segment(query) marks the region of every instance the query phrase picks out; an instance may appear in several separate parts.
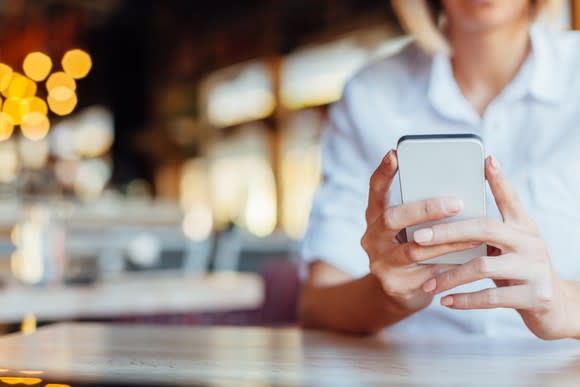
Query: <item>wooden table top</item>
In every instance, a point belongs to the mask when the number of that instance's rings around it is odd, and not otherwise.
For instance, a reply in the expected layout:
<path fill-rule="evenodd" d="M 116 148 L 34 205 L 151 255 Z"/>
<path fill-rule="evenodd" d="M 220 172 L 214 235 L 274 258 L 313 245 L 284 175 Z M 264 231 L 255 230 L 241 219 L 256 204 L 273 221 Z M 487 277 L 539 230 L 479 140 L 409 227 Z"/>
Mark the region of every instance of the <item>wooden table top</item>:
<path fill-rule="evenodd" d="M 274 385 L 344 386 L 389 385 L 413 386 L 422 385 L 449 386 L 580 386 L 580 341 L 543 342 L 535 339 L 516 339 L 504 340 L 476 337 L 394 337 L 387 334 L 364 338 L 295 329 L 118 326 L 91 324 L 64 324 L 45 327 L 28 336 L 12 335 L 0 337 L 0 377 L 29 376 L 31 371 L 41 372 L 33 377 L 74 385 L 71 381 L 96 383 L 121 382 L 143 385 L 269 386 Z"/>
<path fill-rule="evenodd" d="M 246 273 L 192 274 L 171 272 L 152 274 L 133 274 L 98 282 L 93 285 L 79 286 L 29 287 L 9 287 L 0 290 L 0 323 L 21 321 L 27 314 L 34 314 L 38 320 L 61 320 L 74 318 L 113 317 L 128 315 L 144 315 L 148 314 L 251 309 L 260 306 L 263 300 L 263 281 L 258 275 Z"/>

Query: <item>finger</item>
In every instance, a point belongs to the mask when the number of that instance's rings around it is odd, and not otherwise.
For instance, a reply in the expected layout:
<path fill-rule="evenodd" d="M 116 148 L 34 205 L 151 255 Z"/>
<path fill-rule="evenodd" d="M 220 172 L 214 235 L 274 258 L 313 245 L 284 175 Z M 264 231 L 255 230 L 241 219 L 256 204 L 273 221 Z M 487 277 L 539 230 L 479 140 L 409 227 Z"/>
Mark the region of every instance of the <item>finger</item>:
<path fill-rule="evenodd" d="M 458 286 L 477 281 L 486 278 L 498 280 L 521 280 L 525 281 L 534 279 L 537 275 L 535 266 L 530 264 L 529 260 L 523 258 L 522 256 L 514 254 L 507 254 L 499 257 L 495 257 L 485 256 L 474 259 L 464 264 L 454 268 L 426 281 L 422 287 L 424 291 L 434 294 L 454 288 Z"/>
<path fill-rule="evenodd" d="M 457 215 L 463 208 L 463 201 L 457 198 L 451 197 L 442 197 L 430 199 L 394 206 L 389 208 L 385 211 L 384 224 L 387 230 L 394 235 L 404 228 L 419 224 L 442 219 Z"/>
<path fill-rule="evenodd" d="M 393 268 L 388 262 L 381 262 L 376 264 L 373 268 L 373 273 L 380 273 L 383 271 L 388 274 L 390 285 L 391 288 L 400 289 L 405 289 L 405 291 L 413 290 L 422 291 L 421 286 L 426 280 L 443 272 L 451 269 L 453 265 L 415 265 Z"/>
<path fill-rule="evenodd" d="M 382 216 L 386 206 L 386 197 L 396 173 L 398 166 L 396 154 L 396 151 L 390 150 L 382 160 L 380 164 L 371 176 L 370 181 L 368 204 L 366 212 L 366 217 L 367 223 L 372 223 L 377 219 Z"/>
<path fill-rule="evenodd" d="M 479 246 L 480 242 L 466 242 L 443 244 L 431 246 L 422 246 L 412 242 L 410 242 L 396 247 L 389 256 L 385 258 L 389 261 L 392 266 L 408 266 L 423 262 L 427 260 L 439 257 L 449 253 L 461 251 L 473 248 Z"/>
<path fill-rule="evenodd" d="M 469 293 L 462 293 L 445 296 L 441 300 L 441 304 L 450 308 L 463 310 L 472 309 L 512 308 L 517 309 L 529 309 L 533 308 L 535 303 L 532 290 L 530 285 L 517 285 L 498 288 L 490 288 L 475 292 Z"/>
<path fill-rule="evenodd" d="M 512 250 L 517 246 L 525 245 L 530 240 L 525 235 L 511 227 L 499 221 L 492 218 L 479 218 L 474 219 L 444 224 L 439 224 L 435 225 L 415 231 L 413 235 L 414 241 L 422 245 L 428 245 L 443 244 L 470 241 L 478 241 L 482 243 L 488 243 L 503 250 Z"/>
<path fill-rule="evenodd" d="M 505 222 L 514 221 L 519 221 L 526 218 L 527 216 L 526 212 L 514 188 L 506 176 L 503 172 L 499 163 L 493 156 L 489 156 L 486 160 L 486 176 L 495 199 L 497 206 L 501 213 Z"/>

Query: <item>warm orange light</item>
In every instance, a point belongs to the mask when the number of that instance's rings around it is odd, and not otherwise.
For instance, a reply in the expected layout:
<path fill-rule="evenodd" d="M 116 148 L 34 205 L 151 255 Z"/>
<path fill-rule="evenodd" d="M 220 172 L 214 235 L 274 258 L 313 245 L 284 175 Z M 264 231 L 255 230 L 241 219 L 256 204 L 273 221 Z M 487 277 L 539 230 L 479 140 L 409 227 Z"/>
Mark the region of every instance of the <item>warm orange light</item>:
<path fill-rule="evenodd" d="M 90 55 L 86 52 L 82 50 L 78 49 L 74 49 L 65 53 L 62 59 L 62 66 L 65 72 L 72 77 L 76 79 L 84 78 L 88 73 L 92 66 L 92 61 Z"/>
<path fill-rule="evenodd" d="M 29 139 L 37 141 L 43 139 L 47 134 L 49 130 L 50 126 L 50 122 L 45 114 L 37 112 L 32 112 L 25 115 L 22 120 L 21 129 L 23 135 Z"/>
<path fill-rule="evenodd" d="M 70 76 L 63 72 L 55 72 L 49 76 L 46 82 L 46 88 L 49 93 L 53 89 L 57 87 L 65 87 L 73 91 L 77 90 L 76 89 L 76 83 L 74 79 Z"/>
<path fill-rule="evenodd" d="M 50 384 L 46 384 L 45 387 L 71 387 L 71 386 L 67 384 L 63 384 L 49 383 Z"/>
<path fill-rule="evenodd" d="M 65 101 L 60 101 L 55 99 L 49 95 L 47 99 L 50 110 L 56 114 L 62 116 L 69 114 L 73 111 L 76 106 L 78 101 L 75 93 L 73 93 L 71 98 Z"/>
<path fill-rule="evenodd" d="M 36 331 L 37 325 L 36 315 L 29 313 L 24 318 L 21 323 L 21 328 L 20 330 L 22 334 L 30 334 Z"/>
<path fill-rule="evenodd" d="M 5 91 L 8 87 L 12 78 L 13 71 L 11 67 L 5 64 L 1 63 L 0 64 L 0 91 Z"/>
<path fill-rule="evenodd" d="M 55 87 L 50 90 L 49 95 L 51 98 L 61 102 L 63 102 L 68 100 L 73 97 L 74 91 L 64 86 L 57 86 L 59 87 Z"/>
<path fill-rule="evenodd" d="M 19 384 L 30 385 L 34 385 L 38 384 L 42 382 L 42 379 L 38 378 L 22 377 L 0 377 L 0 381 L 6 384 L 13 385 Z"/>
<path fill-rule="evenodd" d="M 43 53 L 39 52 L 34 52 L 27 55 L 23 63 L 23 68 L 24 72 L 27 76 L 33 80 L 38 82 L 43 80 L 47 77 L 50 72 L 52 68 L 52 61 L 50 57 Z"/>
<path fill-rule="evenodd" d="M 14 125 L 12 121 L 12 118 L 7 114 L 3 112 L 0 112 L 0 141 L 4 141 L 10 138 L 12 134 L 14 129 Z"/>
<path fill-rule="evenodd" d="M 23 111 L 26 115 L 27 111 L 28 104 L 22 104 L 23 99 L 10 97 L 5 100 L 2 108 L 2 112 L 6 113 L 11 118 L 13 125 L 19 125 L 22 121 Z"/>
<path fill-rule="evenodd" d="M 21 98 L 32 97 L 36 94 L 37 88 L 36 83 L 30 79 L 18 73 L 14 73 L 10 82 L 7 93 L 9 97 L 17 98 Z"/>
<path fill-rule="evenodd" d="M 46 115 L 48 112 L 48 108 L 46 103 L 43 99 L 36 97 L 31 97 L 33 98 L 28 98 L 24 100 L 28 107 L 28 111 L 31 112 L 37 112 L 42 113 Z"/>

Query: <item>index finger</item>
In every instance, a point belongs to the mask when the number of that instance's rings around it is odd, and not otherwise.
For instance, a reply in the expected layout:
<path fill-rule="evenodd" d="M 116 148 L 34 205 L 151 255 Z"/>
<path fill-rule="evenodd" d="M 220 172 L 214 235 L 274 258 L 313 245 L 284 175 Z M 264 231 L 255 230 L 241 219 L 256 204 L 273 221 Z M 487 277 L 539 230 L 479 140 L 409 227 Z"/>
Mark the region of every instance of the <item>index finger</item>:
<path fill-rule="evenodd" d="M 395 150 L 390 150 L 385 156 L 377 168 L 373 173 L 370 179 L 369 190 L 368 204 L 366 212 L 366 217 L 367 223 L 374 223 L 378 218 L 382 216 L 385 209 L 387 195 L 398 168 L 398 163 Z"/>
<path fill-rule="evenodd" d="M 497 159 L 490 155 L 486 160 L 486 176 L 498 208 L 500 210 L 503 220 L 507 222 L 512 221 L 517 221 L 527 218 L 526 212 L 514 188 L 502 170 Z"/>

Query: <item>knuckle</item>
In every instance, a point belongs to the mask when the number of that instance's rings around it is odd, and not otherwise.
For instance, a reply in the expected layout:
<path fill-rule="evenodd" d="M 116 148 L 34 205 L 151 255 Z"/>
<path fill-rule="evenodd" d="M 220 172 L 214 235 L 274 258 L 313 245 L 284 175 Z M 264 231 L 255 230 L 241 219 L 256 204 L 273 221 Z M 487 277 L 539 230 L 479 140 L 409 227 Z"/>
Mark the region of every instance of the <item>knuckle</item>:
<path fill-rule="evenodd" d="M 419 247 L 412 244 L 406 244 L 404 253 L 407 259 L 411 262 L 418 262 L 421 260 L 422 256 L 421 252 Z"/>
<path fill-rule="evenodd" d="M 447 271 L 442 274 L 439 281 L 438 282 L 440 287 L 448 289 L 446 288 L 452 287 L 456 277 L 456 269 L 452 269 Z"/>
<path fill-rule="evenodd" d="M 451 222 L 447 224 L 437 224 L 431 227 L 433 232 L 433 241 L 448 241 L 451 234 L 454 226 Z"/>
<path fill-rule="evenodd" d="M 429 215 L 433 212 L 433 204 L 431 200 L 426 200 L 422 202 L 421 201 L 420 210 L 421 214 L 424 218 L 425 217 Z"/>
<path fill-rule="evenodd" d="M 386 228 L 390 230 L 394 230 L 396 227 L 396 216 L 394 212 L 395 212 L 391 207 L 384 212 L 383 217 L 383 223 Z"/>
<path fill-rule="evenodd" d="M 368 252 L 369 250 L 369 246 L 368 235 L 366 231 L 365 233 L 362 238 L 361 237 L 360 243 L 363 249 Z"/>
<path fill-rule="evenodd" d="M 494 219 L 487 217 L 481 219 L 480 222 L 479 226 L 485 237 L 490 238 L 494 236 L 497 230 L 497 223 Z"/>
<path fill-rule="evenodd" d="M 474 260 L 474 267 L 476 272 L 480 274 L 488 274 L 493 272 L 493 264 L 492 260 L 488 257 L 480 257 Z"/>
<path fill-rule="evenodd" d="M 378 196 L 379 195 L 383 193 L 384 187 L 385 185 L 384 180 L 386 177 L 378 171 L 375 171 L 371 176 L 370 180 L 369 181 L 369 191 Z"/>
<path fill-rule="evenodd" d="M 396 295 L 398 292 L 398 280 L 390 273 L 385 273 L 381 278 L 381 283 L 384 291 L 389 295 Z"/>
<path fill-rule="evenodd" d="M 486 305 L 498 305 L 500 301 L 499 294 L 495 288 L 491 288 L 481 294 L 483 304 Z"/>

